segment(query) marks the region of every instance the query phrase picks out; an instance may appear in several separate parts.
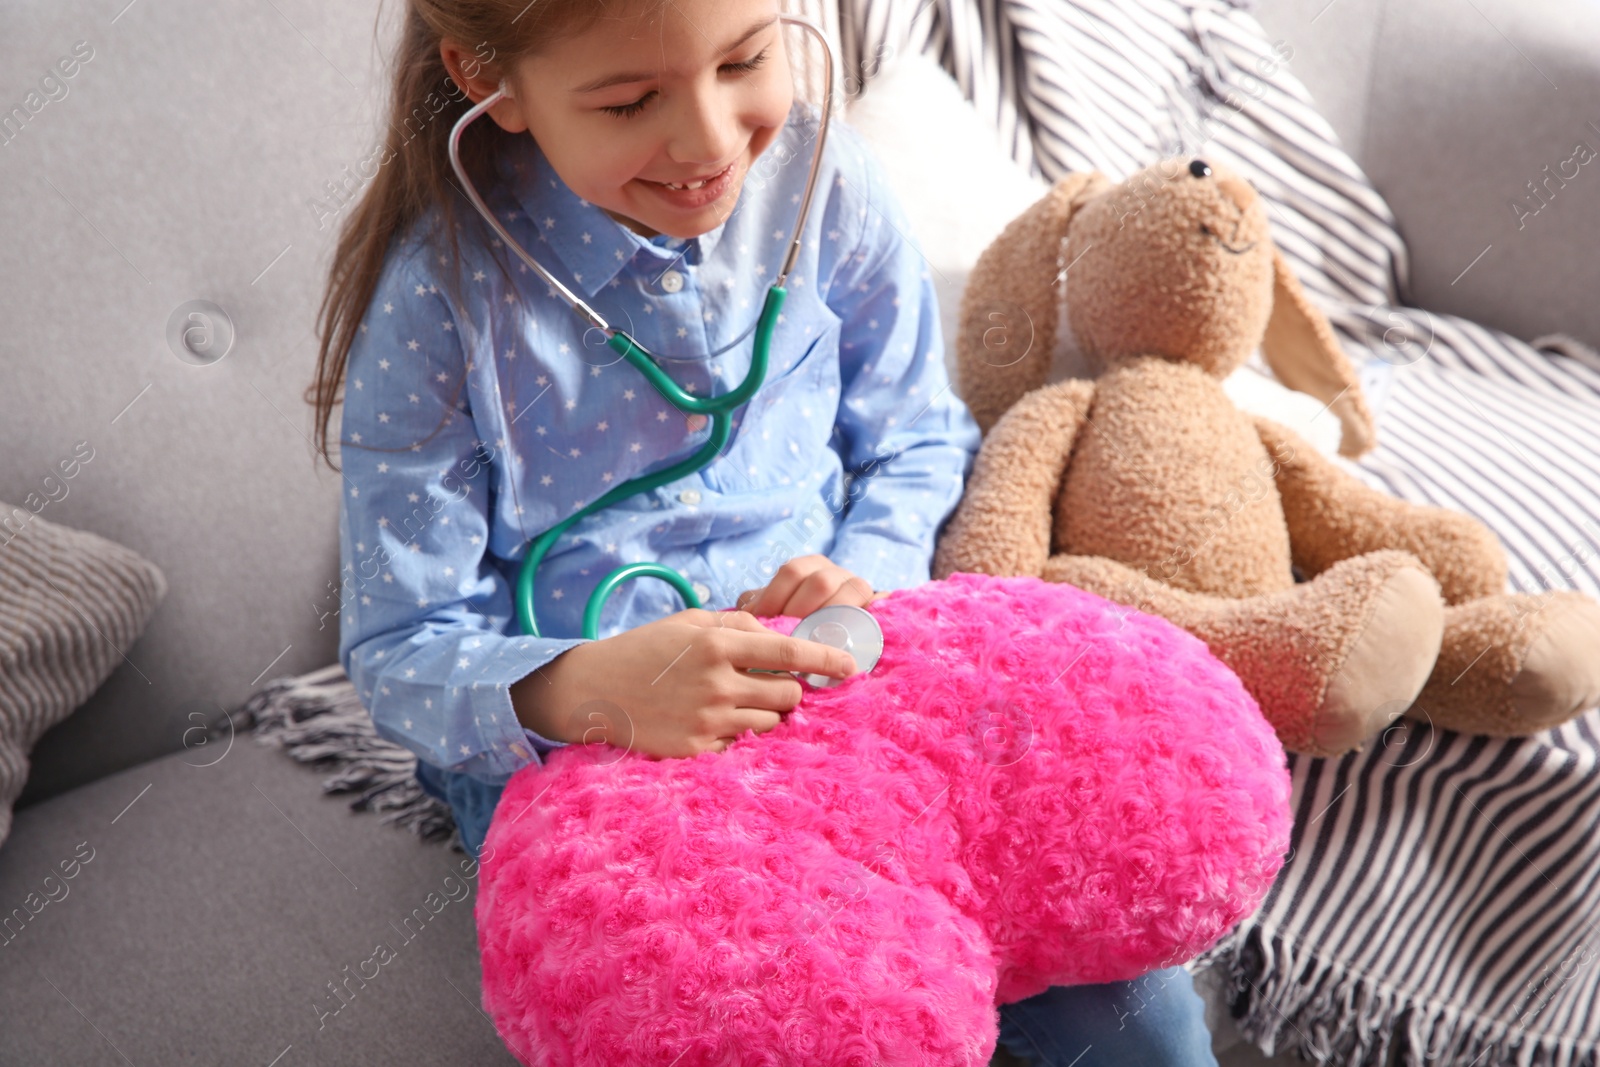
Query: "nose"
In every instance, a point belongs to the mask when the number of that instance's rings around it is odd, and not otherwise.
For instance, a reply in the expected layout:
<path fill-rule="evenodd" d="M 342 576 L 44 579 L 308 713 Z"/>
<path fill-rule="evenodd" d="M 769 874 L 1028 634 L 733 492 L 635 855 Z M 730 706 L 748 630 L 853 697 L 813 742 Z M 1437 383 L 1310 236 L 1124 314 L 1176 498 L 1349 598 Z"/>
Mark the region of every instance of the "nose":
<path fill-rule="evenodd" d="M 709 90 L 701 88 L 688 95 L 668 144 L 668 153 L 677 163 L 712 164 L 725 162 L 737 146 L 737 118 L 734 110 L 716 87 Z"/>
<path fill-rule="evenodd" d="M 1236 206 L 1242 212 L 1247 210 L 1256 202 L 1257 194 L 1250 184 L 1236 177 L 1227 176 L 1217 179 L 1217 186 Z"/>

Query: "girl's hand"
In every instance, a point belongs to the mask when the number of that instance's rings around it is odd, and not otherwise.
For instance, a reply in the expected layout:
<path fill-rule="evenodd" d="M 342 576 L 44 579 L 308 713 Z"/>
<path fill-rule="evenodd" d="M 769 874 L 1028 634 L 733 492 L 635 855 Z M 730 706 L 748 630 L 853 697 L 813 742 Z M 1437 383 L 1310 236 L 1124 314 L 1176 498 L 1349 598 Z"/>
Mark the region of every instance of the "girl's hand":
<path fill-rule="evenodd" d="M 762 734 L 775 727 L 803 696 L 801 682 L 790 671 L 846 678 L 858 670 L 850 653 L 774 631 L 744 612 L 687 609 L 605 639 L 574 646 L 511 688 L 519 721 L 552 740 L 583 744 L 601 742 L 658 757 L 687 757 L 724 748 L 748 729 Z"/>
<path fill-rule="evenodd" d="M 782 615 L 803 617 L 822 607 L 837 604 L 863 607 L 885 596 L 888 592 L 875 592 L 866 580 L 835 564 L 824 555 L 812 554 L 791 559 L 782 566 L 767 585 L 759 589 L 743 591 L 735 600 L 739 608 L 752 614 L 767 617 Z"/>

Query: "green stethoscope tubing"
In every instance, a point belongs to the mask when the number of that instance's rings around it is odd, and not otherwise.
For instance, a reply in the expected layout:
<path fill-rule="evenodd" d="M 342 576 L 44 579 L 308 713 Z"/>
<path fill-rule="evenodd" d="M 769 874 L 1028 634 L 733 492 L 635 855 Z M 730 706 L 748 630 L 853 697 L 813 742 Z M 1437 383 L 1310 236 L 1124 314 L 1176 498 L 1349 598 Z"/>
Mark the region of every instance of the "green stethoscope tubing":
<path fill-rule="evenodd" d="M 629 497 L 647 492 L 707 467 L 722 450 L 731 433 L 731 411 L 748 400 L 764 383 L 772 334 L 786 296 L 786 289 L 774 284 L 768 291 L 755 334 L 751 366 L 741 385 L 719 396 L 700 398 L 687 393 L 658 367 L 645 350 L 620 330 L 611 335 L 606 342 L 647 378 L 666 400 L 685 413 L 711 415 L 711 431 L 707 440 L 692 456 L 659 471 L 627 481 L 540 534 L 531 543 L 521 563 L 516 584 L 515 603 L 518 622 L 525 635 L 540 637 L 534 611 L 535 573 L 547 552 L 567 529 L 584 518 Z M 701 602 L 688 579 L 680 572 L 657 562 L 635 562 L 616 569 L 599 582 L 589 597 L 583 617 L 583 636 L 596 640 L 602 607 L 612 591 L 625 581 L 646 576 L 664 579 L 680 593 L 689 608 L 701 608 Z"/>
<path fill-rule="evenodd" d="M 448 155 L 463 192 L 486 223 L 527 266 L 536 272 L 570 307 L 607 335 L 607 345 L 639 370 L 662 396 L 685 414 L 711 415 L 711 435 L 692 456 L 663 470 L 627 481 L 532 539 L 520 565 L 513 598 L 518 625 L 527 636 L 540 637 L 534 607 L 536 569 L 562 534 L 575 523 L 617 502 L 706 468 L 726 445 L 731 432 L 731 411 L 749 400 L 765 381 L 772 335 L 786 296 L 785 282 L 798 257 L 802 233 L 813 200 L 833 107 L 833 52 L 823 31 L 805 18 L 783 14 L 780 21 L 806 31 L 821 44 L 826 61 L 821 68 L 824 97 L 806 185 L 778 278 L 768 291 L 756 329 L 750 368 L 740 386 L 719 396 L 701 398 L 688 394 L 666 375 L 652 356 L 623 331 L 615 328 L 531 255 L 510 233 L 484 202 L 460 160 L 459 141 L 463 130 L 501 100 L 512 97 L 505 82 L 463 114 L 453 126 L 448 139 Z M 587 602 L 583 620 L 583 637 L 597 640 L 601 610 L 606 599 L 623 581 L 646 576 L 664 579 L 677 590 L 691 609 L 702 605 L 687 577 L 660 563 L 638 562 L 619 567 L 600 581 Z"/>

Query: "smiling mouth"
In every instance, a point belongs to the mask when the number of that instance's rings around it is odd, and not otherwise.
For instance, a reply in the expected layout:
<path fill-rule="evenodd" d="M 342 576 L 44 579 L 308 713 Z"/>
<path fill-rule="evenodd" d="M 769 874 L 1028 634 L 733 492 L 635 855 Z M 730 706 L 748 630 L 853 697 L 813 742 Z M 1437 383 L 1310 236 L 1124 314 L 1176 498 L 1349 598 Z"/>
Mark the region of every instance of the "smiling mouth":
<path fill-rule="evenodd" d="M 657 201 L 677 211 L 700 212 L 730 196 L 736 196 L 740 175 L 739 163 L 735 161 L 714 174 L 698 176 L 692 180 L 679 182 L 663 182 L 640 178 L 636 179 Z"/>
<path fill-rule="evenodd" d="M 709 182 L 714 180 L 724 172 L 719 172 L 708 177 L 698 180 L 685 183 L 678 183 L 666 182 L 658 183 L 669 189 L 678 190 L 692 190 L 701 188 Z"/>
<path fill-rule="evenodd" d="M 725 175 L 734 165 L 731 163 L 719 171 L 703 177 L 697 180 L 679 183 L 669 182 L 657 182 L 653 183 L 675 191 L 696 190 Z"/>
<path fill-rule="evenodd" d="M 1218 245 L 1231 254 L 1240 255 L 1254 248 L 1258 242 L 1252 241 L 1241 247 L 1233 247 L 1222 240 L 1221 236 L 1214 232 L 1206 224 L 1201 223 L 1199 227 L 1200 231 L 1215 240 Z"/>

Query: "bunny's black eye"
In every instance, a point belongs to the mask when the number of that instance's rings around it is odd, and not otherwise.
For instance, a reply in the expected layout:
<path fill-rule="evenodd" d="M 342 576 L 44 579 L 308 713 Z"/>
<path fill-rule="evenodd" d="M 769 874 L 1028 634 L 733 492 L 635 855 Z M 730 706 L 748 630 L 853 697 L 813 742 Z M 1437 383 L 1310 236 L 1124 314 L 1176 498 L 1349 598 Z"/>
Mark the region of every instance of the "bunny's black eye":
<path fill-rule="evenodd" d="M 1196 178 L 1203 178 L 1211 175 L 1211 169 L 1207 163 L 1199 159 L 1193 159 L 1189 165 L 1189 171 L 1192 176 Z"/>

